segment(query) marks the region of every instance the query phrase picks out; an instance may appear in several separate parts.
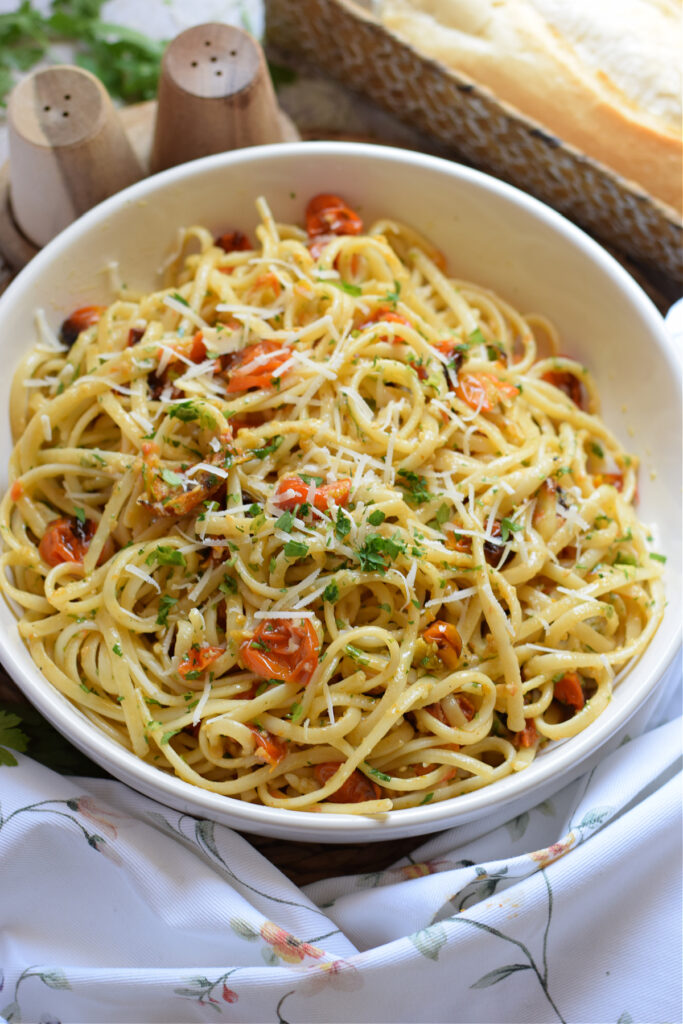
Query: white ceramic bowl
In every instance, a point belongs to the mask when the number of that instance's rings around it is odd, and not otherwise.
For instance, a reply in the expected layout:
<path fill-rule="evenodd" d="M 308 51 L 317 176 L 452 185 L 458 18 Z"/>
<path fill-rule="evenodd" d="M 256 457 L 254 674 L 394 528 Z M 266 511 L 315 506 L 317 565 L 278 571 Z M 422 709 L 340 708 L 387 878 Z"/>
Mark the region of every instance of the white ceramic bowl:
<path fill-rule="evenodd" d="M 79 748 L 125 783 L 165 804 L 251 832 L 291 839 L 342 842 L 378 840 L 431 832 L 485 816 L 504 818 L 550 795 L 620 741 L 636 713 L 643 716 L 672 668 L 680 643 L 680 404 L 678 359 L 655 308 L 622 267 L 570 222 L 518 190 L 470 169 L 407 151 L 344 143 L 300 143 L 236 151 L 187 164 L 141 182 L 101 204 L 51 242 L 19 276 L 0 300 L 1 397 L 6 410 L 12 370 L 20 354 L 34 342 L 34 310 L 41 306 L 55 328 L 75 306 L 111 300 L 104 268 L 111 259 L 119 262 L 123 282 L 150 289 L 157 282 L 156 271 L 172 245 L 178 226 L 200 222 L 215 230 L 254 229 L 254 198 L 263 193 L 280 221 L 301 222 L 306 199 L 319 192 L 340 192 L 367 220 L 380 215 L 400 218 L 422 231 L 446 253 L 452 273 L 493 288 L 518 309 L 545 313 L 560 327 L 565 351 L 591 367 L 602 393 L 604 417 L 626 446 L 640 455 L 641 518 L 658 524 L 658 550 L 668 553 L 668 607 L 664 621 L 647 651 L 625 674 L 605 712 L 580 735 L 543 752 L 526 770 L 487 787 L 448 801 L 392 812 L 384 820 L 280 810 L 244 803 L 196 788 L 139 760 L 100 733 L 40 675 L 19 638 L 11 608 L 0 604 L 0 657 L 9 672 L 40 712 Z M 11 443 L 7 426 L 2 435 L 0 470 L 4 488 Z"/>

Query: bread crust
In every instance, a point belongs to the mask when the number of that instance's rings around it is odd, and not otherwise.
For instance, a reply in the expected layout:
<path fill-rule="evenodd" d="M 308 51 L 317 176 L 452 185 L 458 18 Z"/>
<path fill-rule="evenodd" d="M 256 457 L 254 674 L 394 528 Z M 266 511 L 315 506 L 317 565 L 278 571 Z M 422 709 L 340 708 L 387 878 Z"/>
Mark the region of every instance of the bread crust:
<path fill-rule="evenodd" d="M 383 24 L 416 48 L 490 89 L 501 100 L 543 125 L 552 133 L 608 167 L 681 213 L 683 209 L 683 151 L 680 128 L 674 117 L 661 117 L 639 104 L 637 95 L 627 96 L 600 66 L 598 53 L 594 67 L 580 60 L 574 47 L 535 8 L 532 0 L 384 0 L 379 11 Z M 649 0 L 658 12 L 656 17 L 671 17 L 675 32 L 679 28 L 675 5 Z M 636 94 L 641 83 L 646 95 L 650 82 L 634 83 Z M 661 37 L 661 20 L 656 26 Z"/>

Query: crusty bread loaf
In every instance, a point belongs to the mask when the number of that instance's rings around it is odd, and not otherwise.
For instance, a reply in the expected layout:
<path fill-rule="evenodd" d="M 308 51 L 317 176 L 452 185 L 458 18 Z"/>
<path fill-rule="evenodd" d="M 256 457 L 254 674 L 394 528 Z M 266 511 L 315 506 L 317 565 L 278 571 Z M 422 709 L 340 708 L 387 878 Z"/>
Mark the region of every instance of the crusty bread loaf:
<path fill-rule="evenodd" d="M 681 77 L 681 8 L 679 0 L 378 0 L 373 7 L 385 25 L 419 49 L 479 83 L 566 142 L 570 143 L 681 212 L 682 204 Z"/>

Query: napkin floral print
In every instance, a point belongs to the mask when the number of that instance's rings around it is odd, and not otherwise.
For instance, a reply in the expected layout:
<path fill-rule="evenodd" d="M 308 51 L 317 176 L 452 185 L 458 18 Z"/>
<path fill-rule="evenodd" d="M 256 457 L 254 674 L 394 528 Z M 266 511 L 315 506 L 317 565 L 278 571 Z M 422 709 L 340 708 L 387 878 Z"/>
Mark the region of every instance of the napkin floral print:
<path fill-rule="evenodd" d="M 576 879 L 597 870 L 601 880 L 624 844 L 636 842 L 629 818 L 643 793 L 648 821 L 661 823 L 654 849 L 671 861 L 671 813 L 678 813 L 676 790 L 668 790 L 676 746 L 673 732 L 667 743 L 644 736 L 617 751 L 593 773 L 537 807 L 486 833 L 471 826 L 429 840 L 418 857 L 373 875 L 327 880 L 299 891 L 233 831 L 165 808 L 109 780 L 65 780 L 20 754 L 18 767 L 1 768 L 0 861 L 4 892 L 0 912 L 0 965 L 4 959 L 0 1013 L 7 1022 L 134 1021 L 240 1020 L 293 1024 L 316 1017 L 317 999 L 328 1020 L 551 1021 L 606 1020 L 626 1024 L 644 1015 L 636 990 L 621 973 L 624 951 L 608 964 L 599 987 L 589 951 L 583 965 L 595 1012 L 589 1013 L 565 967 L 569 941 L 581 969 L 582 948 L 570 938 L 588 910 Z M 27 923 L 17 879 L 34 878 L 37 895 Z M 656 1019 L 675 1018 L 672 993 Z M 84 899 L 76 899 L 67 878 L 83 880 Z M 652 863 L 650 887 L 666 872 Z M 564 824 L 560 839 L 537 844 Z"/>

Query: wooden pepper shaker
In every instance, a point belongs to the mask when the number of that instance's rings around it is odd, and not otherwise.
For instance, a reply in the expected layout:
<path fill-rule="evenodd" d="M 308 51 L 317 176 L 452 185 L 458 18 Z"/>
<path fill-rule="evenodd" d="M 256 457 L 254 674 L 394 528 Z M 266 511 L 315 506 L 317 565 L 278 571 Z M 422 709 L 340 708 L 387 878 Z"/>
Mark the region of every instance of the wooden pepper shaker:
<path fill-rule="evenodd" d="M 163 58 L 159 88 L 156 127 L 150 169 L 154 172 L 203 156 L 237 148 L 298 138 L 297 130 L 279 110 L 262 49 L 249 34 L 233 26 L 216 22 L 190 28 L 175 38 L 168 47 Z"/>
<path fill-rule="evenodd" d="M 15 223 L 27 240 L 40 248 L 76 218 L 99 202 L 142 177 L 143 169 L 132 149 L 108 93 L 100 81 L 84 69 L 72 66 L 56 66 L 35 72 L 17 84 L 11 95 L 8 108 L 10 200 Z"/>

